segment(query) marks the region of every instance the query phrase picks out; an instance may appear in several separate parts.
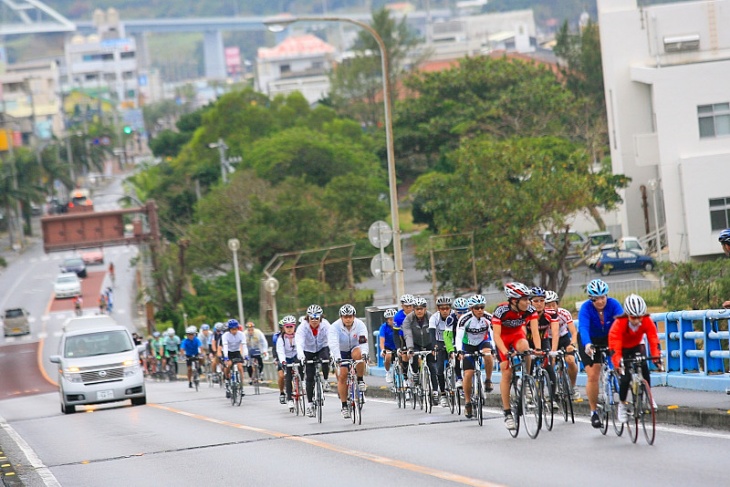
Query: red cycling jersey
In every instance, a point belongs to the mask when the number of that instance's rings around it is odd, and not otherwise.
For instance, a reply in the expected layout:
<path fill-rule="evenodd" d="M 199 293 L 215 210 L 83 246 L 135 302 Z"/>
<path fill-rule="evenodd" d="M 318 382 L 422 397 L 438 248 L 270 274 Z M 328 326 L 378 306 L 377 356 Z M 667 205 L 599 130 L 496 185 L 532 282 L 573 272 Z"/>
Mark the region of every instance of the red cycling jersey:
<path fill-rule="evenodd" d="M 525 325 L 530 321 L 538 318 L 537 312 L 533 306 L 529 305 L 526 311 L 523 312 L 512 310 L 508 303 L 502 303 L 496 308 L 491 321 L 493 326 L 502 326 L 501 335 L 523 332 Z"/>

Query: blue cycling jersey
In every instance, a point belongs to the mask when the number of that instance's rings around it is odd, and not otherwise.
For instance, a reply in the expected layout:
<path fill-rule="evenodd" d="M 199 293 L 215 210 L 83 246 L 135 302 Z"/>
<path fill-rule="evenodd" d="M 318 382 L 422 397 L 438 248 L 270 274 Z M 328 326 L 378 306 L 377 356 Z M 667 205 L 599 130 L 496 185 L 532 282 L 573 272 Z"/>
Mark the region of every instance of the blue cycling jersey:
<path fill-rule="evenodd" d="M 396 348 L 394 337 L 395 332 L 393 328 L 386 323 L 383 323 L 379 330 L 379 338 L 384 338 L 384 344 L 385 348 L 391 350 L 395 350 Z"/>
<path fill-rule="evenodd" d="M 579 312 L 578 321 L 578 329 L 582 345 L 591 344 L 593 340 L 606 338 L 613 323 L 616 317 L 624 313 L 621 303 L 614 298 L 608 297 L 606 305 L 603 311 L 603 322 L 601 322 L 599 314 L 592 301 L 589 300 L 583 303 Z"/>
<path fill-rule="evenodd" d="M 197 356 L 202 345 L 201 341 L 196 337 L 192 339 L 186 338 L 182 341 L 181 347 L 184 351 L 186 356 L 190 357 L 191 356 Z"/>

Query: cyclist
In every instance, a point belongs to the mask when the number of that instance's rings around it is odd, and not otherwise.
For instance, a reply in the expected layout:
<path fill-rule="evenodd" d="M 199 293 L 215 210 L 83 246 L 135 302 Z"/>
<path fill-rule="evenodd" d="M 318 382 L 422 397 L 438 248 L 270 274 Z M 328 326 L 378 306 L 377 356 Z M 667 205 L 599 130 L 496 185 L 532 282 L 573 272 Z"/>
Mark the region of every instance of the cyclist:
<path fill-rule="evenodd" d="M 391 308 L 384 311 L 384 317 L 385 321 L 381 326 L 379 330 L 379 338 L 381 355 L 384 359 L 384 363 L 386 371 L 386 383 L 393 383 L 393 372 L 391 366 L 397 347 L 395 343 L 394 317 L 396 313 L 396 310 Z"/>
<path fill-rule="evenodd" d="M 510 430 L 515 429 L 516 425 L 510 409 L 510 385 L 512 378 L 512 372 L 510 368 L 509 355 L 512 349 L 518 352 L 524 352 L 530 348 L 526 336 L 525 328 L 529 327 L 536 341 L 535 347 L 540 348 L 538 324 L 538 317 L 535 309 L 530 302 L 531 291 L 524 284 L 517 282 L 510 282 L 503 287 L 508 301 L 499 305 L 495 310 L 491 319 L 494 335 L 495 345 L 499 353 L 501 376 L 500 386 L 505 426 Z"/>
<path fill-rule="evenodd" d="M 162 343 L 160 331 L 154 331 L 151 337 L 148 341 L 148 351 L 147 355 L 148 359 L 148 364 L 147 368 L 149 374 L 154 374 L 158 372 L 157 367 L 157 363 L 161 358 L 160 352 Z"/>
<path fill-rule="evenodd" d="M 541 344 L 540 349 L 545 352 L 555 352 L 558 350 L 559 334 L 559 322 L 556 310 L 546 308 L 546 292 L 543 288 L 536 286 L 531 289 L 531 303 L 536 310 L 538 317 L 538 328 L 540 335 Z M 548 373 L 552 386 L 552 390 L 554 395 L 556 380 L 555 371 L 551 361 L 547 360 L 544 363 L 544 368 Z M 527 335 L 528 342 L 532 341 L 529 329 Z M 555 401 L 552 406 L 557 409 L 557 404 Z"/>
<path fill-rule="evenodd" d="M 427 305 L 426 299 L 420 297 L 415 299 L 414 311 L 408 314 L 402 325 L 403 334 L 406 342 L 406 346 L 411 357 L 414 351 L 433 351 L 435 339 L 435 329 L 430 328 L 429 321 L 432 314 L 426 309 Z M 437 373 L 435 365 L 435 358 L 433 354 L 428 354 L 426 360 L 426 366 L 430 369 L 432 386 L 436 398 L 431 398 L 433 403 L 438 403 L 438 388 Z M 418 379 L 418 369 L 420 362 L 419 360 L 412 360 L 412 369 L 416 382 Z"/>
<path fill-rule="evenodd" d="M 202 352 L 203 347 L 201 342 L 197 335 L 197 328 L 194 326 L 189 326 L 186 330 L 186 337 L 181 344 L 181 350 L 186 359 L 187 371 L 187 376 L 189 384 L 189 388 L 193 388 L 192 381 L 192 363 L 199 360 L 199 356 Z"/>
<path fill-rule="evenodd" d="M 461 350 L 464 331 L 458 326 L 459 318 L 468 311 L 468 299 L 460 297 L 453 300 L 453 311 L 447 319 L 447 328 L 444 332 L 444 344 L 450 357 Z M 458 388 L 463 386 L 461 371 L 461 360 L 455 360 L 455 372 L 456 380 L 455 386 Z"/>
<path fill-rule="evenodd" d="M 718 240 L 724 253 L 726 257 L 730 257 L 730 228 L 729 228 L 722 231 L 719 236 Z M 723 308 L 730 308 L 730 300 L 725 300 L 722 305 Z M 730 394 L 730 389 L 727 389 L 725 393 Z"/>
<path fill-rule="evenodd" d="M 477 294 L 468 299 L 469 312 L 465 313 L 460 319 L 459 327 L 464 329 L 462 345 L 462 351 L 466 353 L 473 353 L 479 350 L 484 355 L 485 371 L 485 391 L 490 393 L 493 389 L 491 379 L 493 367 L 493 361 L 491 351 L 492 347 L 489 333 L 491 319 L 491 315 L 485 311 L 486 301 L 484 296 Z M 463 385 L 465 404 L 465 418 L 473 418 L 471 399 L 472 389 L 472 380 L 476 363 L 473 357 L 463 357 L 462 366 L 464 377 Z"/>
<path fill-rule="evenodd" d="M 617 317 L 610 329 L 608 337 L 608 346 L 613 352 L 612 360 L 615 367 L 619 369 L 621 365 L 621 359 L 625 356 L 632 356 L 637 353 L 646 354 L 646 349 L 643 343 L 645 335 L 649 343 L 652 357 L 660 357 L 659 342 L 656 325 L 648 314 L 646 304 L 643 298 L 635 294 L 631 294 L 625 299 L 624 304 L 625 313 Z M 618 420 L 622 423 L 628 423 L 626 401 L 631 380 L 631 374 L 628 367 L 624 367 L 619 386 L 619 398 L 621 402 L 618 407 Z M 650 374 L 647 362 L 642 362 L 642 375 L 651 388 Z M 652 397 L 652 407 L 657 410 L 657 406 Z M 661 361 L 654 358 L 654 363 L 658 365 Z"/>
<path fill-rule="evenodd" d="M 230 319 L 227 324 L 228 331 L 224 333 L 221 339 L 222 349 L 222 357 L 225 364 L 226 392 L 226 397 L 230 399 L 230 369 L 232 364 L 236 364 L 239 372 L 239 377 L 243 378 L 243 362 L 245 357 L 248 356 L 248 352 L 244 335 L 239 329 L 240 325 L 238 321 L 234 319 Z"/>
<path fill-rule="evenodd" d="M 217 322 L 214 326 L 214 330 L 211 342 L 212 359 L 211 368 L 213 372 L 218 372 L 218 365 L 222 365 L 222 337 L 226 329 L 226 325 L 221 322 Z M 214 383 L 218 383 L 217 379 L 220 378 L 216 375 L 214 375 Z"/>
<path fill-rule="evenodd" d="M 292 398 L 292 384 L 294 368 L 287 367 L 287 364 L 293 364 L 297 362 L 297 349 L 295 337 L 295 332 L 297 320 L 293 315 L 286 315 L 280 322 L 282 326 L 282 330 L 276 340 L 276 351 L 280 368 L 284 368 L 285 377 L 284 381 L 286 390 L 285 401 L 288 405 L 290 411 L 294 410 L 294 402 Z M 302 376 L 302 368 L 300 364 L 297 371 Z"/>
<path fill-rule="evenodd" d="M 252 361 L 255 360 L 258 362 L 259 372 L 259 378 L 263 375 L 264 359 L 268 359 L 268 344 L 265 336 L 263 332 L 255 327 L 254 322 L 246 322 L 246 342 L 249 354 L 250 361 L 247 368 L 249 376 L 249 384 L 253 384 L 253 370 Z"/>
<path fill-rule="evenodd" d="M 201 343 L 202 354 L 203 360 L 203 364 L 206 368 L 210 366 L 212 355 L 212 347 L 213 333 L 211 332 L 210 325 L 205 323 L 201 325 L 200 331 L 197 336 Z M 201 367 L 201 373 L 203 371 Z"/>
<path fill-rule="evenodd" d="M 447 322 L 451 312 L 452 299 L 447 296 L 437 296 L 436 303 L 438 312 L 432 314 L 429 320 L 429 327 L 435 331 L 435 337 L 434 347 L 436 354 L 435 362 L 440 394 L 440 403 L 442 407 L 448 407 L 448 401 L 446 397 L 445 384 L 445 374 L 444 376 L 445 363 L 448 359 L 448 353 L 445 345 L 444 334 L 448 326 Z"/>
<path fill-rule="evenodd" d="M 624 313 L 621 305 L 616 299 L 608 297 L 609 287 L 605 282 L 599 279 L 591 280 L 586 288 L 589 300 L 583 303 L 579 312 L 579 353 L 587 375 L 586 392 L 589 402 L 591 414 L 591 425 L 595 428 L 601 428 L 602 423 L 597 411 L 598 393 L 598 383 L 602 361 L 601 354 L 595 355 L 595 347 L 607 347 L 609 330 L 616 317 Z"/>
<path fill-rule="evenodd" d="M 161 354 L 160 354 L 163 358 L 163 370 L 167 370 L 167 366 L 171 363 L 170 366 L 174 372 L 173 376 L 173 380 L 177 378 L 178 368 L 177 360 L 177 355 L 181 342 L 179 337 L 175 334 L 175 330 L 169 327 L 166 331 L 166 335 L 162 341 Z"/>
<path fill-rule="evenodd" d="M 110 262 L 109 267 L 109 273 L 112 283 L 116 282 L 115 281 L 115 267 L 113 262 Z"/>
<path fill-rule="evenodd" d="M 338 364 L 343 360 L 367 360 L 368 348 L 368 332 L 365 323 L 356 317 L 356 310 L 351 304 L 345 304 L 339 310 L 340 318 L 333 322 L 328 333 L 328 340 L 330 352 Z M 348 366 L 343 365 L 337 369 L 338 391 L 342 407 L 342 416 L 346 419 L 350 419 L 350 412 L 347 403 L 348 392 L 347 387 Z M 364 381 L 365 363 L 360 363 L 356 367 L 358 389 L 364 393 L 368 387 Z"/>
<path fill-rule="evenodd" d="M 107 287 L 103 294 L 105 294 L 107 310 L 108 314 L 111 314 L 113 309 L 113 292 L 111 287 Z"/>
<path fill-rule="evenodd" d="M 559 297 L 557 293 L 547 289 L 545 297 L 545 308 L 556 310 L 559 324 L 559 334 L 558 349 L 564 349 L 568 352 L 573 352 L 577 350 L 577 331 L 571 313 L 566 309 L 559 307 Z M 574 354 L 564 356 L 568 367 L 567 370 L 573 392 L 573 399 L 578 400 L 582 398 L 576 387 L 576 381 L 578 372 L 578 368 Z"/>
<path fill-rule="evenodd" d="M 405 342 L 403 337 L 402 326 L 403 322 L 408 314 L 412 312 L 415 304 L 415 297 L 410 294 L 405 294 L 400 297 L 401 308 L 394 317 L 394 324 L 393 328 L 396 334 L 395 342 L 398 348 L 405 348 Z M 407 358 L 404 354 L 403 358 L 407 361 Z"/>
<path fill-rule="evenodd" d="M 313 304 L 307 308 L 305 320 L 297 329 L 295 336 L 297 351 L 297 356 L 300 361 L 310 361 L 318 358 L 322 363 L 322 371 L 324 379 L 324 391 L 330 390 L 328 381 L 330 353 L 328 345 L 328 332 L 330 325 L 328 321 L 323 318 L 323 310 L 319 305 Z M 307 416 L 314 417 L 313 400 L 316 365 L 307 363 L 305 369 L 307 403 L 306 410 Z"/>
<path fill-rule="evenodd" d="M 98 303 L 99 309 L 99 314 L 105 314 L 107 309 L 106 298 L 105 294 L 101 292 Z"/>
<path fill-rule="evenodd" d="M 284 388 L 285 382 L 285 372 L 281 362 L 280 361 L 278 355 L 278 338 L 282 335 L 284 326 L 283 319 L 279 321 L 279 330 L 272 335 L 272 348 L 274 351 L 274 360 L 277 371 L 277 381 L 280 393 L 279 398 L 280 404 L 286 404 L 286 396 Z M 296 318 L 294 318 L 294 324 L 296 327 Z M 287 317 L 292 315 L 287 315 Z"/>
<path fill-rule="evenodd" d="M 81 295 L 76 295 L 78 296 L 74 296 L 73 300 L 74 310 L 76 315 L 79 316 L 82 314 L 82 307 L 83 299 Z"/>

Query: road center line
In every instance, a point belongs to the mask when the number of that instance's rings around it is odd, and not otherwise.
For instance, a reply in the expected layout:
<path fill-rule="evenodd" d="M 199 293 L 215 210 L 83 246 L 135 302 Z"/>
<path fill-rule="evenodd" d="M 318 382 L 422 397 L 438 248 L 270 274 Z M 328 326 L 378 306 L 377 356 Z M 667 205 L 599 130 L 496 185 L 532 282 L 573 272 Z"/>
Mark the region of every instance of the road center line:
<path fill-rule="evenodd" d="M 200 420 L 226 426 L 258 433 L 286 440 L 295 441 L 331 451 L 339 454 L 343 454 L 372 462 L 437 478 L 464 485 L 479 487 L 501 487 L 501 485 L 423 466 L 357 450 L 347 449 L 309 437 L 295 436 L 275 431 L 212 418 L 158 404 L 151 403 L 147 406 L 153 407 Z"/>

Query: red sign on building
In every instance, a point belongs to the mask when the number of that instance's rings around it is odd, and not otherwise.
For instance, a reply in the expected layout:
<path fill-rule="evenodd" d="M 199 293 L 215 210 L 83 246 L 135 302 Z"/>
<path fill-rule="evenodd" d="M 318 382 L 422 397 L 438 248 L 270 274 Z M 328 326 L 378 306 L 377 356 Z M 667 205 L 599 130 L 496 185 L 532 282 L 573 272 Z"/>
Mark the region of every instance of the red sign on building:
<path fill-rule="evenodd" d="M 225 47 L 225 54 L 226 70 L 229 75 L 235 75 L 241 73 L 241 60 L 240 51 L 239 47 Z"/>

